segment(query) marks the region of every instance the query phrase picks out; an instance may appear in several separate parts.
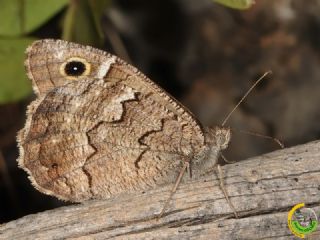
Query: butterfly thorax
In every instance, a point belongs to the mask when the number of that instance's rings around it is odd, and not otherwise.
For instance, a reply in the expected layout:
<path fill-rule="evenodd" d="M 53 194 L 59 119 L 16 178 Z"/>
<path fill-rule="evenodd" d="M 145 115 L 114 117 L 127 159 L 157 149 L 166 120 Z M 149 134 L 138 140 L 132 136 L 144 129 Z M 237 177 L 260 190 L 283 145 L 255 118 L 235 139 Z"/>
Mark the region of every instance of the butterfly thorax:
<path fill-rule="evenodd" d="M 205 131 L 206 143 L 204 149 L 196 156 L 192 163 L 192 173 L 195 178 L 202 175 L 209 170 L 215 167 L 218 161 L 220 155 L 222 151 L 228 147 L 231 137 L 231 133 L 230 128 L 222 127 L 217 126 L 212 128 L 208 127 L 203 130 Z"/>

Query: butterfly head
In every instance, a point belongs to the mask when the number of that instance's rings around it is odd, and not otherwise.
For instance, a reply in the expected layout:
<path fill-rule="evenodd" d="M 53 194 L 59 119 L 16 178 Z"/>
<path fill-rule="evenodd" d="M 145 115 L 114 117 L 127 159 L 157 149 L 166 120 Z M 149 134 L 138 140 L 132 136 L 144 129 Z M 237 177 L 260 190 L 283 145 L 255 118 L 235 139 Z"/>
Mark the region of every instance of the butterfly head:
<path fill-rule="evenodd" d="M 228 147 L 231 137 L 231 132 L 229 128 L 216 126 L 217 127 L 209 128 L 209 127 L 205 129 L 206 142 L 204 150 L 196 157 L 193 163 L 198 165 L 198 167 L 194 168 L 192 174 L 196 176 L 201 176 L 209 170 L 215 167 L 217 163 L 222 150 L 226 149 Z"/>
<path fill-rule="evenodd" d="M 207 129 L 207 136 L 208 140 L 207 141 L 210 146 L 215 146 L 219 151 L 223 150 L 227 148 L 230 142 L 231 138 L 231 132 L 230 128 L 226 127 L 222 127 L 216 126 L 217 127 Z"/>

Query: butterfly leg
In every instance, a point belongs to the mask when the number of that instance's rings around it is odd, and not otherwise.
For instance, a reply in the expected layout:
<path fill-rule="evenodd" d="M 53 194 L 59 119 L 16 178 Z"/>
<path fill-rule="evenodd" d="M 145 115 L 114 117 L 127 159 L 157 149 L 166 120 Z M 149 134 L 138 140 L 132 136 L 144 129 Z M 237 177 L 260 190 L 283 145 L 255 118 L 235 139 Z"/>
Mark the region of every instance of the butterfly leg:
<path fill-rule="evenodd" d="M 224 195 L 226 199 L 236 218 L 239 218 L 238 214 L 234 206 L 230 200 L 227 192 L 225 186 L 223 179 L 223 173 L 221 168 L 220 165 L 217 165 L 217 170 L 219 178 L 220 183 L 220 187 L 223 192 Z"/>
<path fill-rule="evenodd" d="M 223 154 L 220 154 L 220 155 L 224 162 L 228 163 L 229 164 L 235 163 L 237 161 L 231 161 L 226 158 Z"/>
<path fill-rule="evenodd" d="M 183 176 L 187 169 L 189 169 L 190 165 L 188 161 L 185 161 L 181 170 L 178 176 L 172 189 L 170 193 L 170 195 L 166 201 L 161 211 L 158 216 L 158 219 L 161 218 L 168 206 L 168 205 L 177 189 L 181 181 Z"/>

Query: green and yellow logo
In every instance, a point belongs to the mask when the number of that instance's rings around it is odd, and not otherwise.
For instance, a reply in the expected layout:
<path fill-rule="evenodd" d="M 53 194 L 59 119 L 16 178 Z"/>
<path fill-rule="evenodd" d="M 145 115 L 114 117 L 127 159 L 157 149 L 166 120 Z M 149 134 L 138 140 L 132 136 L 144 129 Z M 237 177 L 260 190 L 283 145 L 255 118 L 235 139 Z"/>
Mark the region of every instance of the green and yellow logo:
<path fill-rule="evenodd" d="M 305 238 L 306 235 L 310 234 L 316 230 L 318 225 L 318 219 L 316 214 L 315 211 L 309 208 L 306 208 L 304 203 L 301 203 L 296 205 L 292 208 L 288 214 L 288 226 L 291 232 L 298 237 L 303 238 Z"/>

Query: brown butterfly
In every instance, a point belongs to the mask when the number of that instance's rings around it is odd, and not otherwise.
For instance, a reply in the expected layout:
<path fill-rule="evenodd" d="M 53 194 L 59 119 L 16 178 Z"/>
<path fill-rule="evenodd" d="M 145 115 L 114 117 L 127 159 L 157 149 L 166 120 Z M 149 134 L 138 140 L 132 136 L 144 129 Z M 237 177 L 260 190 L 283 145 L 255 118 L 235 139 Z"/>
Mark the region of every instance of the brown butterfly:
<path fill-rule="evenodd" d="M 227 147 L 230 140 L 230 129 L 223 127 L 206 128 L 180 103 L 135 68 L 117 57 L 103 51 L 86 46 L 59 40 L 40 40 L 32 44 L 27 50 L 26 70 L 38 98 L 28 106 L 26 126 L 19 134 L 18 139 L 20 150 L 19 166 L 29 173 L 31 182 L 40 191 L 66 201 L 80 202 L 90 199 L 105 199 L 120 193 L 144 190 L 159 185 L 176 182 L 174 192 L 188 167 L 192 170 L 192 175 L 196 177 L 215 166 L 220 152 Z"/>

